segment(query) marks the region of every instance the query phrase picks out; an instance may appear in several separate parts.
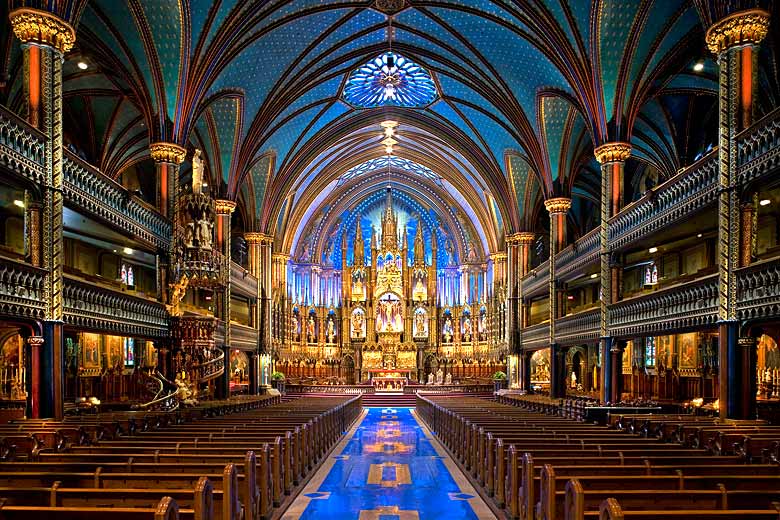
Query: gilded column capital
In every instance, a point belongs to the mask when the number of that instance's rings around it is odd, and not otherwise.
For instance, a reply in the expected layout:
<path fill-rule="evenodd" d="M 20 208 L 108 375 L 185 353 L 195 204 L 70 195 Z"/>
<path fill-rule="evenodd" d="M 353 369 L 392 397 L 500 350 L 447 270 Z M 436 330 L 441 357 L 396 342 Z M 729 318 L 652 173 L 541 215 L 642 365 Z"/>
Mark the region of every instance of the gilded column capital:
<path fill-rule="evenodd" d="M 225 199 L 215 199 L 215 210 L 216 214 L 221 215 L 228 215 L 232 214 L 236 207 L 236 202 L 231 200 Z"/>
<path fill-rule="evenodd" d="M 246 232 L 244 235 L 245 240 L 249 243 L 257 243 L 261 244 L 266 243 L 272 243 L 274 238 L 273 236 L 265 233 L 259 232 Z"/>
<path fill-rule="evenodd" d="M 498 252 L 494 253 L 490 253 L 489 258 L 495 263 L 506 261 L 508 257 L 507 253 L 503 252 Z"/>
<path fill-rule="evenodd" d="M 531 232 L 523 231 L 524 232 L 519 232 L 509 235 L 506 239 L 507 243 L 511 245 L 518 244 L 523 245 L 532 244 L 536 237 L 535 233 Z"/>
<path fill-rule="evenodd" d="M 545 208 L 547 209 L 550 214 L 554 214 L 567 213 L 571 206 L 572 202 L 570 198 L 562 197 L 558 197 L 554 198 L 551 198 L 544 201 Z"/>
<path fill-rule="evenodd" d="M 27 340 L 28 344 L 34 347 L 41 347 L 44 343 L 45 342 L 44 337 L 40 336 L 30 336 Z"/>
<path fill-rule="evenodd" d="M 600 145 L 594 149 L 594 155 L 599 163 L 602 164 L 614 162 L 622 162 L 628 159 L 631 154 L 631 146 L 629 143 L 621 142 L 611 142 Z"/>
<path fill-rule="evenodd" d="M 149 145 L 150 153 L 152 158 L 155 162 L 162 163 L 181 164 L 184 160 L 186 156 L 186 149 L 176 144 L 167 142 L 156 142 Z"/>
<path fill-rule="evenodd" d="M 72 48 L 76 39 L 76 33 L 72 26 L 67 22 L 50 12 L 26 7 L 13 10 L 9 14 L 9 18 L 14 33 L 18 39 L 24 43 L 32 43 L 49 46 L 64 54 Z"/>
<path fill-rule="evenodd" d="M 769 27 L 770 15 L 767 11 L 760 9 L 752 9 L 734 13 L 713 24 L 706 32 L 705 40 L 708 48 L 713 54 L 718 55 L 724 51 L 735 46 L 760 43 L 767 34 Z"/>
<path fill-rule="evenodd" d="M 274 261 L 283 262 L 285 263 L 289 261 L 291 257 L 292 256 L 286 253 L 274 253 L 273 252 L 272 257 Z"/>

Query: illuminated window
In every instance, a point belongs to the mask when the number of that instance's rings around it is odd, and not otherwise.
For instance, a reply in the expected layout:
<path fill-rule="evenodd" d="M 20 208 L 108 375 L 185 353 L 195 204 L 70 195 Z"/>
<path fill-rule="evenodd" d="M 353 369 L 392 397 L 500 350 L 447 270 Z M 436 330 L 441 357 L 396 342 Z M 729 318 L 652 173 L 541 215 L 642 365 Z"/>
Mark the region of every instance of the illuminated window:
<path fill-rule="evenodd" d="M 123 338 L 123 357 L 125 366 L 134 366 L 134 338 Z"/>
<path fill-rule="evenodd" d="M 127 285 L 128 278 L 127 273 L 127 267 L 124 263 L 121 266 L 120 276 L 121 282 L 123 285 Z"/>
<path fill-rule="evenodd" d="M 655 261 L 645 266 L 644 277 L 644 285 L 654 285 L 658 283 L 658 270 Z"/>
<path fill-rule="evenodd" d="M 357 108 L 374 108 L 384 106 L 394 106 L 422 108 L 433 102 L 437 97 L 437 90 L 431 75 L 419 65 L 393 52 L 387 52 L 369 61 L 351 73 L 344 88 L 343 95 L 344 100 Z"/>
<path fill-rule="evenodd" d="M 645 340 L 645 367 L 654 367 L 656 363 L 656 352 L 655 337 L 647 337 Z"/>
<path fill-rule="evenodd" d="M 127 282 L 126 282 L 129 287 L 134 287 L 134 274 L 132 266 L 129 266 L 127 270 Z"/>

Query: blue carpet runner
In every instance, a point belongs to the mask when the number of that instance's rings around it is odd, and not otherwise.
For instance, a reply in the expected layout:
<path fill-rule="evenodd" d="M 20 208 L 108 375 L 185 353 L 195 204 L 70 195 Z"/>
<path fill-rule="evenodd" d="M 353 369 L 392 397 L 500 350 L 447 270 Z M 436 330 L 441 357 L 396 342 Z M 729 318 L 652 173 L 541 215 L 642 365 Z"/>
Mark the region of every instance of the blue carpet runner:
<path fill-rule="evenodd" d="M 368 408 L 367 414 L 356 428 L 337 447 L 283 516 L 282 520 L 313 519 L 353 519 L 357 520 L 494 519 L 493 515 L 449 457 L 440 447 L 432 445 L 430 432 L 413 416 L 411 408 Z"/>

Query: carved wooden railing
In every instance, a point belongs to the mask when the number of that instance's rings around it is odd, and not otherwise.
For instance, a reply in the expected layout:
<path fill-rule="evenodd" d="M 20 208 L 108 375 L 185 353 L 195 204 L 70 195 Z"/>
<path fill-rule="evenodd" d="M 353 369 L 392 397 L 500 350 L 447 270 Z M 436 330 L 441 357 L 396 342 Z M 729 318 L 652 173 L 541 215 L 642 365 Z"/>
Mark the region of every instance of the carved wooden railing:
<path fill-rule="evenodd" d="M 214 379 L 222 375 L 225 370 L 225 359 L 224 352 L 220 349 L 212 349 L 213 358 L 202 363 L 197 363 L 192 366 L 192 370 L 193 378 L 200 383 L 206 382 Z"/>
<path fill-rule="evenodd" d="M 253 299 L 257 298 L 258 282 L 256 278 L 246 269 L 240 265 L 232 261 L 230 263 L 230 272 L 231 292 L 234 294 L 239 294 Z"/>
<path fill-rule="evenodd" d="M 45 135 L 4 107 L 0 106 L 0 164 L 4 165 L 9 169 L 21 175 L 35 183 L 43 183 L 45 178 Z"/>
<path fill-rule="evenodd" d="M 249 350 L 257 350 L 258 332 L 255 328 L 236 323 L 230 323 L 231 341 L 231 347 Z"/>
<path fill-rule="evenodd" d="M 166 249 L 170 246 L 171 224 L 151 206 L 129 193 L 125 188 L 70 152 L 66 150 L 63 165 L 66 202 L 74 205 L 80 210 L 84 210 L 140 240 L 157 248 Z"/>
<path fill-rule="evenodd" d="M 717 149 L 704 157 L 624 209 L 609 221 L 609 240 L 611 249 L 620 249 L 666 227 L 676 223 L 715 201 L 717 197 L 718 173 Z"/>
<path fill-rule="evenodd" d="M 598 228 L 595 228 L 575 242 L 567 247 L 556 256 L 556 274 L 559 279 L 565 281 L 572 277 L 577 275 L 589 265 L 597 263 L 599 259 L 600 237 Z"/>
<path fill-rule="evenodd" d="M 370 385 L 334 385 L 312 384 L 307 384 L 287 383 L 285 390 L 287 394 L 293 393 L 298 394 L 324 393 L 331 394 L 347 394 L 351 395 L 364 394 L 373 394 L 377 392 L 374 387 Z"/>
<path fill-rule="evenodd" d="M 549 277 L 549 261 L 544 262 L 529 272 L 522 280 L 523 287 L 523 297 L 526 298 L 539 295 L 548 291 Z"/>
<path fill-rule="evenodd" d="M 88 329 L 121 335 L 154 338 L 168 337 L 168 315 L 164 305 L 156 301 L 138 297 L 66 276 L 64 286 L 64 304 L 66 324 Z"/>
<path fill-rule="evenodd" d="M 592 342 L 599 339 L 599 332 L 600 310 L 596 308 L 565 316 L 555 321 L 555 335 L 556 343 L 564 345 L 572 345 L 581 343 Z"/>
<path fill-rule="evenodd" d="M 521 335 L 521 343 L 525 349 L 530 349 L 537 348 L 549 345 L 550 341 L 549 336 L 550 328 L 549 323 L 545 322 L 528 327 L 523 329 Z"/>
<path fill-rule="evenodd" d="M 777 258 L 758 262 L 750 266 L 737 270 L 737 304 L 738 316 L 740 320 L 759 319 L 780 316 L 780 259 Z"/>
<path fill-rule="evenodd" d="M 34 319 L 43 319 L 45 311 L 45 299 L 43 294 L 46 271 L 12 259 L 0 258 L 0 311 L 3 315 Z"/>
<path fill-rule="evenodd" d="M 780 107 L 771 112 L 738 135 L 738 182 L 743 184 L 754 180 L 777 169 L 780 165 Z"/>
<path fill-rule="evenodd" d="M 648 294 L 621 301 L 609 307 L 610 323 L 610 336 L 627 337 L 635 335 L 648 335 L 668 333 L 674 331 L 714 325 L 717 320 L 718 292 L 718 275 L 714 274 L 691 282 L 674 286 Z"/>
<path fill-rule="evenodd" d="M 167 249 L 170 241 L 171 225 L 156 209 L 130 194 L 125 188 L 73 154 L 66 150 L 63 158 L 64 192 L 66 203 L 91 214 L 135 238 L 155 247 Z M 38 184 L 45 183 L 45 135 L 4 107 L 0 106 L 0 164 Z"/>

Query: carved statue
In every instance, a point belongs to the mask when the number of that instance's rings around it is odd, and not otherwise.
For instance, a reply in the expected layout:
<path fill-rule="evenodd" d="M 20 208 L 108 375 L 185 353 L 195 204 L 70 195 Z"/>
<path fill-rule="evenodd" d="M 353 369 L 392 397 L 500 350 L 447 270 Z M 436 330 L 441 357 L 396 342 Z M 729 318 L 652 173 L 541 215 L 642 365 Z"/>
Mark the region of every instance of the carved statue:
<path fill-rule="evenodd" d="M 185 274 L 175 283 L 170 285 L 171 292 L 168 305 L 167 306 L 168 311 L 171 316 L 180 316 L 181 312 L 179 308 L 179 304 L 185 295 L 189 281 L 189 277 Z"/>
<path fill-rule="evenodd" d="M 452 374 L 448 372 L 445 378 L 445 384 L 450 385 L 452 384 Z"/>
<path fill-rule="evenodd" d="M 327 337 L 328 343 L 334 343 L 335 337 L 335 327 L 332 318 L 328 318 L 327 331 Z"/>
<path fill-rule="evenodd" d="M 441 368 L 440 367 L 437 371 L 436 376 L 436 384 L 439 385 L 443 384 L 443 380 L 444 376 L 443 372 Z"/>
<path fill-rule="evenodd" d="M 203 168 L 200 149 L 196 149 L 193 155 L 192 160 L 192 190 L 193 194 L 200 194 L 202 191 Z"/>
<path fill-rule="evenodd" d="M 315 342 L 316 340 L 315 327 L 315 323 L 314 318 L 310 315 L 307 322 L 307 338 L 308 342 Z"/>
<path fill-rule="evenodd" d="M 464 340 L 467 342 L 471 341 L 472 326 L 471 321 L 469 317 L 466 317 L 463 324 L 463 330 Z"/>
<path fill-rule="evenodd" d="M 364 337 L 364 318 L 362 312 L 356 312 L 352 314 L 351 324 L 352 322 L 352 338 L 360 338 Z"/>
<path fill-rule="evenodd" d="M 212 235 L 213 223 L 205 218 L 198 221 L 198 237 L 200 248 L 206 250 L 210 250 L 212 247 Z"/>
<path fill-rule="evenodd" d="M 191 221 L 187 222 L 185 230 L 185 246 L 190 248 L 194 247 L 195 229 L 195 223 Z"/>
<path fill-rule="evenodd" d="M 433 372 L 430 372 L 428 375 L 427 380 L 427 384 L 429 385 L 433 385 L 434 383 L 434 376 Z"/>
<path fill-rule="evenodd" d="M 425 314 L 422 312 L 417 312 L 415 315 L 415 325 L 414 336 L 419 337 L 423 337 L 427 336 L 426 331 Z"/>

